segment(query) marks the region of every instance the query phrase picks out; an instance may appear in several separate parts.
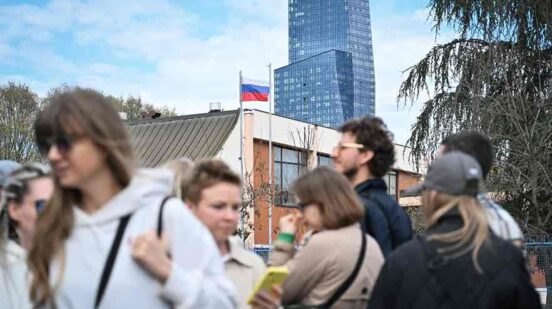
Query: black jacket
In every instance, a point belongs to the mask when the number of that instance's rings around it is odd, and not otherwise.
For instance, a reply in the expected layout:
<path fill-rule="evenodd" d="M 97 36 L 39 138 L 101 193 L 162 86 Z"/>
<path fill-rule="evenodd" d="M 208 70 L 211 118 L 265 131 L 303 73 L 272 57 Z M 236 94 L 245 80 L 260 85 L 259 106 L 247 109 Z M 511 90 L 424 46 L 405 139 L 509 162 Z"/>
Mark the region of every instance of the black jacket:
<path fill-rule="evenodd" d="M 387 194 L 387 185 L 383 179 L 371 179 L 357 185 L 355 189 L 360 198 L 365 210 L 365 217 L 363 223 L 366 230 L 378 243 L 384 255 L 387 256 L 390 252 L 401 244 L 411 239 L 413 234 L 410 219 L 398 203 Z"/>
<path fill-rule="evenodd" d="M 476 271 L 473 262 L 471 252 L 458 258 L 448 259 L 436 253 L 439 243 L 435 241 L 428 242 L 426 237 L 418 237 L 405 244 L 392 253 L 384 264 L 372 293 L 368 308 L 375 309 L 541 309 L 541 304 L 538 295 L 531 283 L 521 251 L 509 243 L 500 239 L 491 232 L 491 237 L 482 247 L 478 255 L 478 262 L 483 270 L 482 274 Z M 436 225 L 427 232 L 428 235 L 456 230 L 462 226 L 462 220 L 457 212 L 453 210 L 445 215 Z"/>

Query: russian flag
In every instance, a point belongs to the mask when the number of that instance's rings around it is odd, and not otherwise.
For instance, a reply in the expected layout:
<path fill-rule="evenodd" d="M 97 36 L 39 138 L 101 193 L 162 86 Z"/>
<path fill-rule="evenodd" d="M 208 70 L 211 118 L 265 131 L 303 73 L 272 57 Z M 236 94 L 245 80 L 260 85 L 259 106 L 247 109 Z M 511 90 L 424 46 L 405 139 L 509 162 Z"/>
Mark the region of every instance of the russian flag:
<path fill-rule="evenodd" d="M 270 88 L 270 83 L 266 81 L 259 81 L 242 78 L 241 93 L 241 101 L 261 101 L 268 102 L 269 98 Z"/>

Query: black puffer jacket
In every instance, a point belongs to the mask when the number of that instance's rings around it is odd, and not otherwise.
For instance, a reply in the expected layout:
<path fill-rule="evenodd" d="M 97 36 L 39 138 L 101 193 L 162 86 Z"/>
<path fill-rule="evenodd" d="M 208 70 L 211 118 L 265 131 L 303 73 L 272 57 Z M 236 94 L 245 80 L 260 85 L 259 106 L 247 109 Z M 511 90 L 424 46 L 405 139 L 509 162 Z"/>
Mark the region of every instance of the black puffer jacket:
<path fill-rule="evenodd" d="M 509 243 L 491 234 L 490 238 L 479 251 L 478 262 L 483 270 L 483 274 L 477 273 L 472 260 L 471 252 L 456 259 L 447 259 L 436 253 L 439 243 L 435 241 L 427 242 L 425 237 L 418 237 L 401 246 L 389 256 L 384 265 L 374 288 L 368 308 L 373 309 L 510 309 L 541 309 L 538 295 L 531 284 L 521 251 Z M 427 232 L 428 235 L 456 230 L 462 226 L 462 220 L 457 211 L 454 210 L 444 215 L 438 223 Z"/>
<path fill-rule="evenodd" d="M 396 201 L 387 194 L 387 185 L 383 179 L 370 179 L 355 186 L 355 190 L 360 198 L 365 210 L 365 215 L 362 223 L 363 223 L 366 230 L 378 243 L 385 257 L 387 257 L 393 249 L 413 238 L 413 233 L 410 218 Z"/>

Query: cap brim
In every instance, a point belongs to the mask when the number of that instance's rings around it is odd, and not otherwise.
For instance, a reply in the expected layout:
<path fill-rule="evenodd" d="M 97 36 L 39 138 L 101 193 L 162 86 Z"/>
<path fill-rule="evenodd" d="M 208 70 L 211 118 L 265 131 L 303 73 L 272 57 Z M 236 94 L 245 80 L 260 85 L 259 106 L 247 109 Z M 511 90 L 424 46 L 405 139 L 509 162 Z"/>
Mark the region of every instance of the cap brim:
<path fill-rule="evenodd" d="M 412 186 L 406 189 L 401 193 L 401 197 L 416 196 L 422 195 L 421 194 L 424 189 L 423 183 L 420 183 L 420 184 Z"/>

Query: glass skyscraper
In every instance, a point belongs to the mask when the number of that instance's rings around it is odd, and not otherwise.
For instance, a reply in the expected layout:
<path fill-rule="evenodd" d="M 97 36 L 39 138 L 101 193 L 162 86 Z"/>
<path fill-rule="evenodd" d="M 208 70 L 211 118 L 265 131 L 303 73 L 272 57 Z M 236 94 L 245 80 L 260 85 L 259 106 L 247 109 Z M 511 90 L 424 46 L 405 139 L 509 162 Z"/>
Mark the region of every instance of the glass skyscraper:
<path fill-rule="evenodd" d="M 369 0 L 289 0 L 289 65 L 275 70 L 275 114 L 328 127 L 339 127 L 345 120 L 375 114 L 375 86 Z"/>

